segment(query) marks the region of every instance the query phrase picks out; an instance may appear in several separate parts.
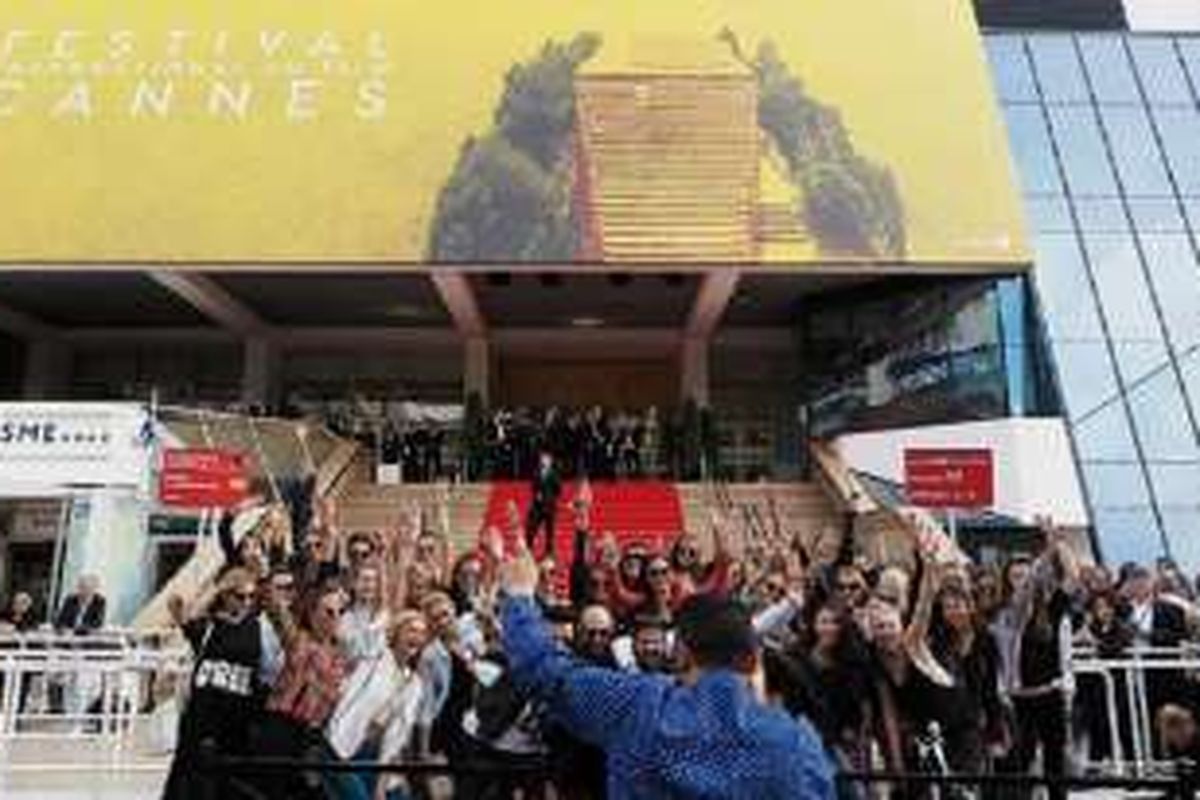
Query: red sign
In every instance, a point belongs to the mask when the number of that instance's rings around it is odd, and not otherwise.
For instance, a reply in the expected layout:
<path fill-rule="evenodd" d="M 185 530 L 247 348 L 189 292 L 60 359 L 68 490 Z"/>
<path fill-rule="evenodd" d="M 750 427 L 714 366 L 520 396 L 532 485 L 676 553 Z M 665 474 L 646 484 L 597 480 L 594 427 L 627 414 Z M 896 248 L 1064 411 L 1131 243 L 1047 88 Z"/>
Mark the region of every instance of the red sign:
<path fill-rule="evenodd" d="M 244 456 L 240 453 L 216 449 L 181 449 L 165 451 L 160 476 L 160 499 L 163 505 L 192 508 L 229 508 L 241 502 L 248 495 L 249 485 Z"/>
<path fill-rule="evenodd" d="M 985 449 L 937 449 L 915 448 L 904 450 L 905 486 L 908 502 L 916 506 L 941 509 L 970 508 L 985 508 L 994 504 L 994 469 L 992 451 Z"/>

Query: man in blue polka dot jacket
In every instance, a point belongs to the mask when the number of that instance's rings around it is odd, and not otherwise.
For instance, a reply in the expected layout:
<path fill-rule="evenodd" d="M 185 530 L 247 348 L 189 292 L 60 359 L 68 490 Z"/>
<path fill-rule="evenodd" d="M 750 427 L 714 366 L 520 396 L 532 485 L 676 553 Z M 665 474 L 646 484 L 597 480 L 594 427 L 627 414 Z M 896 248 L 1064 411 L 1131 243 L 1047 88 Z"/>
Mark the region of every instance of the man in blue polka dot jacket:
<path fill-rule="evenodd" d="M 607 759 L 607 793 L 609 800 L 723 799 L 834 798 L 832 768 L 812 727 L 760 702 L 751 683 L 760 652 L 747 613 L 731 602 L 711 596 L 698 596 L 687 601 L 676 619 L 687 668 L 681 681 L 654 674 L 632 674 L 583 664 L 556 644 L 534 597 L 539 571 L 525 551 L 503 565 L 502 638 L 514 682 L 546 703 L 552 715 L 581 739 L 604 749 Z"/>

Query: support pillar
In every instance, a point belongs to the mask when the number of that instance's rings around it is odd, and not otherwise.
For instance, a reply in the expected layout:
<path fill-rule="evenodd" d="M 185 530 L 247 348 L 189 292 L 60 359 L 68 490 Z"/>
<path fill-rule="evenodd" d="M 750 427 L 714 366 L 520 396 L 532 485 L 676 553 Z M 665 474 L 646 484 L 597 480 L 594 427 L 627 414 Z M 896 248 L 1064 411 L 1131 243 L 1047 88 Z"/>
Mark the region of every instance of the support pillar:
<path fill-rule="evenodd" d="M 33 400 L 65 399 L 71 371 L 71 352 L 69 347 L 62 342 L 52 339 L 34 339 L 29 342 L 26 356 L 22 392 L 24 399 Z"/>
<path fill-rule="evenodd" d="M 278 348 L 273 342 L 265 338 L 255 337 L 246 341 L 244 348 L 241 395 L 242 402 L 247 405 L 257 405 L 266 408 L 272 408 L 276 399 L 279 358 Z"/>
<path fill-rule="evenodd" d="M 690 399 L 694 400 L 697 406 L 703 408 L 709 406 L 709 337 L 684 337 L 681 358 L 681 404 Z"/>
<path fill-rule="evenodd" d="M 491 353 L 488 339 L 484 336 L 470 336 L 465 339 L 464 365 L 463 374 L 464 396 L 468 396 L 473 392 L 478 394 L 484 407 L 488 407 L 491 372 Z"/>

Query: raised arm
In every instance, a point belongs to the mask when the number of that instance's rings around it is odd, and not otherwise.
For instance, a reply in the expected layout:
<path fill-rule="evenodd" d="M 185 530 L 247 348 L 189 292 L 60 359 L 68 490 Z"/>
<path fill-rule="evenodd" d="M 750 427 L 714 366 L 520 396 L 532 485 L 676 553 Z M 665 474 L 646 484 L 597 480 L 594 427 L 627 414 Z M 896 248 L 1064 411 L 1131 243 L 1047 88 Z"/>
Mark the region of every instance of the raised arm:
<path fill-rule="evenodd" d="M 542 617 L 534 596 L 538 576 L 537 567 L 522 546 L 516 558 L 507 561 L 502 570 L 502 583 L 505 594 L 502 609 L 503 642 L 514 683 L 545 701 L 551 712 L 583 740 L 600 747 L 606 747 L 627 737 L 639 719 L 648 714 L 653 714 L 670 685 L 665 679 L 650 676 L 626 674 L 618 671 L 584 665 L 558 646 Z"/>
<path fill-rule="evenodd" d="M 943 568 L 927 554 L 923 563 L 923 572 L 917 598 L 911 618 L 904 635 L 905 646 L 914 665 L 932 681 L 943 686 L 953 686 L 953 679 L 945 669 L 938 663 L 929 646 L 928 634 L 934 602 L 941 585 Z"/>

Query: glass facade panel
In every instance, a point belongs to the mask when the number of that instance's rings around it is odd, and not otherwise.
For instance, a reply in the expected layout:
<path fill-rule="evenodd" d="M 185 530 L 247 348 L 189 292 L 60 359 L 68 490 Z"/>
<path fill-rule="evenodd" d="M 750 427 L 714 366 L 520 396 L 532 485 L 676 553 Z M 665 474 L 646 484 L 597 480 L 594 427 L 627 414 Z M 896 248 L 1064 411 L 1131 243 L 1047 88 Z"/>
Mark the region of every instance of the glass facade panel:
<path fill-rule="evenodd" d="M 1177 353 L 1184 351 L 1200 342 L 1200 267 L 1196 262 L 1191 242 L 1185 234 L 1151 234 L 1143 237 L 1143 246 L 1151 278 L 1156 290 L 1171 344 Z"/>
<path fill-rule="evenodd" d="M 1166 153 L 1166 157 L 1180 192 L 1185 195 L 1200 195 L 1200 132 L 1200 115 L 1195 108 L 1172 107 L 1168 108 L 1159 107 L 1152 110 Z"/>
<path fill-rule="evenodd" d="M 1105 35 L 1085 36 L 1078 40 L 1089 79 L 1097 99 L 1101 103 L 1130 103 L 1139 102 L 1139 93 L 1122 40 L 1119 36 Z"/>
<path fill-rule="evenodd" d="M 1172 192 L 1155 140 L 1144 110 L 1141 106 L 1101 106 L 1101 113 L 1116 165 L 1124 190 L 1131 195 L 1170 196 Z"/>
<path fill-rule="evenodd" d="M 1190 78 L 1193 88 L 1200 85 L 1200 39 L 1193 37 L 1180 37 L 1174 40 L 1179 53 L 1185 64 L 1185 69 Z"/>
<path fill-rule="evenodd" d="M 1150 471 L 1172 554 L 1180 563 L 1193 565 L 1200 563 L 1200 530 L 1200 464 L 1151 464 Z"/>
<path fill-rule="evenodd" d="M 1096 409 L 1085 417 L 1074 422 L 1075 441 L 1081 459 L 1091 462 L 1137 464 L 1138 459 L 1124 405 L 1120 401 L 1119 395 L 1114 394 L 1108 403 Z"/>
<path fill-rule="evenodd" d="M 1189 224 L 1193 231 L 1200 232 L 1200 198 L 1193 199 L 1184 199 L 1185 215 Z"/>
<path fill-rule="evenodd" d="M 1136 69 L 1140 77 L 1150 104 L 1188 104 L 1192 102 L 1191 92 L 1170 38 L 1158 36 L 1132 36 L 1127 38 Z"/>
<path fill-rule="evenodd" d="M 1074 227 L 1066 201 L 1064 196 L 1039 196 L 1028 198 L 1025 203 L 1025 208 L 1030 226 L 1037 232 L 1056 233 L 1070 233 L 1074 231 Z"/>
<path fill-rule="evenodd" d="M 1121 201 L 1116 198 L 1080 198 L 1075 201 L 1075 206 L 1080 228 L 1084 231 L 1094 233 L 1127 233 L 1129 229 L 1128 219 Z"/>
<path fill-rule="evenodd" d="M 1038 237 L 1035 255 L 1037 286 L 1052 348 L 1057 355 L 1056 362 L 1068 413 L 1072 417 L 1082 415 L 1114 396 L 1117 391 L 1114 375 L 1096 309 L 1094 299 L 1076 239 L 1073 235 L 1045 235 Z"/>
<path fill-rule="evenodd" d="M 1178 202 L 1174 199 L 1134 198 L 1129 201 L 1130 212 L 1134 220 L 1135 228 L 1142 234 L 1181 232 L 1185 230 L 1184 224 L 1178 208 Z"/>
<path fill-rule="evenodd" d="M 823 436 L 842 432 L 1003 417 L 1012 414 L 1014 408 L 1030 415 L 1058 412 L 1043 410 L 1035 369 L 1041 367 L 1033 317 L 1024 313 L 1024 302 L 1009 298 L 1009 310 L 1004 312 L 998 286 L 1011 279 L 914 282 L 843 298 L 806 311 L 801 322 L 812 433 Z M 1001 315 L 1008 313 L 1008 327 L 1002 332 Z M 1013 331 L 1012 325 L 1030 325 L 1030 330 Z"/>
<path fill-rule="evenodd" d="M 998 76 L 1029 213 L 1035 235 L 1035 282 L 1037 299 L 1090 501 L 1103 555 L 1111 561 L 1151 559 L 1168 549 L 1192 572 L 1200 568 L 1200 448 L 1193 422 L 1200 414 L 1200 263 L 1196 251 L 1200 219 L 1200 36 L 1078 32 L 1070 34 L 1008 34 L 987 37 L 995 52 L 1015 53 L 1025 42 L 1040 93 L 1031 101 L 1020 74 Z M 1054 169 L 1065 179 L 1065 198 L 1059 196 Z M 1048 127 L 1037 122 L 1038 111 L 1050 121 Z"/>
<path fill-rule="evenodd" d="M 986 41 L 986 49 L 999 97 L 1005 101 L 1037 101 L 1037 93 L 1022 42 L 1019 38 L 991 38 Z"/>
<path fill-rule="evenodd" d="M 1005 111 L 1012 153 L 1018 167 L 1023 189 L 1028 194 L 1055 194 L 1063 192 L 1055 162 L 1053 152 L 1042 109 L 1036 106 L 1009 106 Z"/>
<path fill-rule="evenodd" d="M 1117 196 L 1117 186 L 1092 109 L 1085 106 L 1050 106 L 1049 111 L 1052 129 L 1058 143 L 1058 149 L 1070 190 L 1077 195 Z"/>
<path fill-rule="evenodd" d="M 1174 373 L 1171 369 L 1162 369 L 1147 380 L 1133 387 L 1128 388 L 1130 404 L 1144 457 L 1149 461 L 1192 461 L 1200 457 Z"/>
<path fill-rule="evenodd" d="M 1082 473 L 1092 502 L 1093 522 L 1099 534 L 1104 558 L 1110 563 L 1117 564 L 1127 561 L 1144 561 L 1161 551 L 1160 536 L 1141 468 L 1135 464 L 1098 464 L 1083 462 Z"/>
<path fill-rule="evenodd" d="M 1116 355 L 1119 370 L 1127 383 L 1135 381 L 1162 366 L 1167 359 L 1156 314 L 1146 287 L 1132 237 L 1127 235 L 1085 234 L 1085 241 L 1096 282 L 1101 306 Z"/>
<path fill-rule="evenodd" d="M 1200 345 L 1191 345 L 1180 352 L 1178 356 L 1185 394 L 1190 401 L 1192 409 L 1200 409 Z"/>
<path fill-rule="evenodd" d="M 1036 71 L 1036 76 L 1045 99 L 1051 102 L 1085 102 L 1089 100 L 1089 95 L 1072 39 L 1068 36 L 1053 34 L 1030 36 L 1028 40 Z"/>

